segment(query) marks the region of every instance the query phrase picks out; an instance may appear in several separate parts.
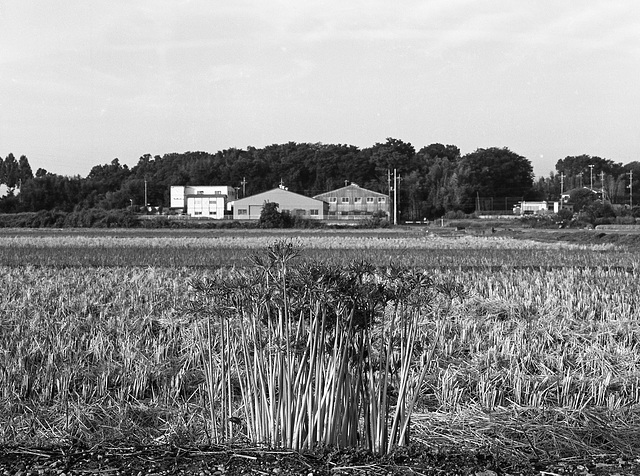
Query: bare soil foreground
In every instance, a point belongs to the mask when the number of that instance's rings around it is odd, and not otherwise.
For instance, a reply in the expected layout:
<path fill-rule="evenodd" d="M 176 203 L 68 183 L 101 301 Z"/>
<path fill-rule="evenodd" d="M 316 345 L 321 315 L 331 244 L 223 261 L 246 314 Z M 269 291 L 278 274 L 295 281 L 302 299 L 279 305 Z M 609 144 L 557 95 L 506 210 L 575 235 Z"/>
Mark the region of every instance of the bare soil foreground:
<path fill-rule="evenodd" d="M 29 448 L 5 448 L 0 451 L 0 474 L 21 476 L 52 475 L 64 476 L 93 474 L 112 475 L 283 475 L 464 475 L 484 476 L 517 475 L 591 475 L 628 476 L 640 474 L 640 459 L 615 455 L 601 454 L 588 457 L 575 457 L 558 460 L 535 459 L 523 461 L 495 455 L 490 451 L 479 453 L 460 452 L 453 449 L 436 449 L 424 447 L 418 444 L 383 458 L 375 457 L 369 453 L 351 450 L 304 453 L 260 449 L 212 447 L 206 448 L 102 448 L 98 450 L 74 448 L 41 449 Z"/>

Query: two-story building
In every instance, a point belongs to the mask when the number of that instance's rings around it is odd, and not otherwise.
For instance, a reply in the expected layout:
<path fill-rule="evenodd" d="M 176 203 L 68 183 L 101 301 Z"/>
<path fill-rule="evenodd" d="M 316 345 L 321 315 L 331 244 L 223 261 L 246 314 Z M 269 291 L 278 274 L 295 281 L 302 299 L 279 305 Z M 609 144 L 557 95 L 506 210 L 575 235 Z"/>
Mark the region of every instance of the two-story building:
<path fill-rule="evenodd" d="M 353 183 L 344 187 L 317 195 L 312 198 L 329 203 L 328 216 L 329 219 L 342 220 L 356 220 L 369 218 L 380 211 L 389 217 L 390 211 L 389 197 L 385 194 L 372 191 L 361 187 Z"/>
<path fill-rule="evenodd" d="M 232 211 L 231 204 L 237 197 L 237 191 L 233 187 L 225 186 L 171 186 L 170 193 L 171 197 L 171 209 L 177 211 L 184 213 L 192 217 L 203 217 L 217 219 L 223 219 L 227 214 L 230 218 Z"/>

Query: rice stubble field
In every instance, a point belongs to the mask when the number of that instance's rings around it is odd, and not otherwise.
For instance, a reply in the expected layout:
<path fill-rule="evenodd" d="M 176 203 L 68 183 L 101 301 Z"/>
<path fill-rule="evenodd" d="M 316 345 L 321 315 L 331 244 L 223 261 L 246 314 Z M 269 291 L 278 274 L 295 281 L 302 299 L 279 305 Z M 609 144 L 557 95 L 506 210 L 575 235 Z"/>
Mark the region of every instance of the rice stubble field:
<path fill-rule="evenodd" d="M 408 444 L 521 461 L 597 461 L 601 469 L 623 455 L 631 462 L 640 457 L 639 287 L 639 259 L 633 249 L 616 245 L 544 241 L 498 236 L 441 235 L 422 231 L 274 232 L 235 232 L 29 231 L 3 230 L 0 234 L 0 350 L 0 444 L 7 448 L 201 447 L 294 448 L 305 452 L 330 447 L 359 447 L 376 454 L 395 454 Z"/>

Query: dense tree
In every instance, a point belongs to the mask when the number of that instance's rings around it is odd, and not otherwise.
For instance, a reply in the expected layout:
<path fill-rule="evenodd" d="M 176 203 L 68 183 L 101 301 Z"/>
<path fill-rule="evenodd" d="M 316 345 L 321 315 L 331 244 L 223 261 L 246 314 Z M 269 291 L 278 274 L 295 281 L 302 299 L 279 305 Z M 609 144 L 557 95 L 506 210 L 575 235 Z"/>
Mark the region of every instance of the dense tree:
<path fill-rule="evenodd" d="M 310 196 L 340 188 L 345 185 L 345 181 L 363 186 L 372 182 L 377 182 L 374 164 L 356 146 L 339 144 L 333 145 L 314 144 L 314 152 L 310 166 L 311 172 L 308 190 L 303 191 Z"/>
<path fill-rule="evenodd" d="M 127 165 L 121 165 L 118 158 L 114 158 L 110 164 L 98 165 L 93 167 L 87 177 L 87 181 L 92 181 L 104 188 L 116 188 L 131 174 Z"/>
<path fill-rule="evenodd" d="M 585 186 L 591 186 L 591 179 L 593 173 L 593 184 L 594 188 L 599 188 L 602 186 L 601 179 L 602 175 L 616 177 L 625 172 L 622 163 L 616 163 L 611 160 L 602 158 L 597 156 L 592 156 L 583 154 L 578 156 L 568 156 L 560 160 L 556 164 L 556 171 L 565 175 L 568 189 Z"/>
<path fill-rule="evenodd" d="M 451 163 L 456 164 L 460 158 L 460 150 L 457 146 L 451 145 L 444 145 L 440 143 L 434 143 L 420 149 L 417 154 L 419 161 L 425 165 L 423 166 L 429 167 L 435 163 L 439 159 L 446 159 Z"/>
<path fill-rule="evenodd" d="M 543 200 L 552 201 L 559 200 L 561 192 L 566 192 L 566 184 L 562 184 L 560 176 L 552 171 L 548 177 L 539 177 L 533 186 L 532 195 L 534 195 L 537 200 Z M 564 185 L 564 190 L 561 189 Z"/>
<path fill-rule="evenodd" d="M 402 188 L 408 190 L 410 204 L 412 209 L 405 215 L 414 220 L 422 218 L 433 218 L 443 215 L 446 211 L 455 210 L 454 202 L 455 176 L 456 167 L 460 157 L 460 150 L 457 146 L 434 143 L 420 149 L 417 153 L 413 172 L 408 177 L 407 183 L 402 183 Z"/>
<path fill-rule="evenodd" d="M 458 207 L 465 212 L 475 211 L 477 204 L 477 199 L 489 197 L 499 200 L 511 197 L 528 197 L 533 187 L 533 168 L 530 161 L 506 148 L 489 148 L 487 149 L 479 149 L 462 157 L 459 161 L 456 168 L 457 178 L 457 195 Z"/>
<path fill-rule="evenodd" d="M 288 211 L 279 211 L 279 204 L 274 202 L 265 202 L 260 214 L 259 223 L 260 228 L 290 228 L 293 224 L 293 219 Z"/>
<path fill-rule="evenodd" d="M 591 190 L 587 188 L 579 188 L 573 189 L 570 193 L 571 201 L 573 204 L 573 208 L 575 212 L 579 212 L 597 200 L 597 194 Z"/>
<path fill-rule="evenodd" d="M 82 180 L 80 177 L 67 177 L 54 174 L 46 174 L 25 182 L 20 191 L 20 206 L 23 211 L 28 211 L 51 210 L 71 211 L 78 207 L 84 208 L 78 201 L 81 196 Z"/>
<path fill-rule="evenodd" d="M 263 147 L 231 148 L 213 153 L 194 151 L 153 156 L 145 153 L 131 169 L 116 159 L 106 164 L 94 166 L 86 178 L 57 176 L 39 168 L 34 177 L 26 155 L 17 161 L 12 153 L 0 161 L 0 182 L 9 186 L 10 195 L 0 200 L 0 211 L 72 210 L 99 208 L 107 210 L 128 208 L 132 203 L 142 206 L 147 190 L 147 202 L 155 206 L 168 205 L 171 185 L 229 185 L 245 191 L 245 197 L 274 188 L 282 181 L 290 190 L 310 196 L 336 189 L 350 183 L 383 193 L 392 193 L 393 183 L 388 183 L 388 173 L 396 169 L 400 179 L 397 191 L 397 205 L 400 220 L 432 219 L 453 211 L 473 212 L 479 197 L 483 200 L 482 209 L 490 201 L 494 208 L 509 208 L 513 200 L 528 199 L 559 200 L 562 179 L 564 192 L 581 186 L 578 173 L 583 172 L 583 185 L 590 185 L 590 165 L 594 165 L 594 189 L 604 190 L 606 201 L 629 204 L 629 172 L 633 172 L 634 203 L 640 203 L 640 163 L 634 162 L 623 166 L 608 159 L 586 155 L 570 156 L 557 162 L 557 172 L 534 180 L 530 161 L 506 148 L 479 149 L 462 157 L 458 146 L 434 143 L 417 150 L 411 144 L 389 137 L 384 142 L 362 149 L 352 145 L 290 142 Z M 22 182 L 20 193 L 13 190 Z M 594 216 L 602 213 L 596 209 Z"/>
<path fill-rule="evenodd" d="M 384 190 L 387 186 L 389 175 L 395 170 L 401 173 L 408 173 L 411 169 L 415 155 L 415 149 L 410 143 L 406 143 L 398 139 L 391 138 L 387 138 L 385 143 L 377 143 L 372 147 L 366 151 L 369 155 L 371 160 L 375 166 L 376 180 L 377 184 L 368 184 L 370 188 L 380 191 Z"/>
<path fill-rule="evenodd" d="M 7 157 L 5 158 L 3 168 L 2 183 L 6 184 L 8 188 L 13 189 L 18 185 L 20 176 L 19 171 L 19 165 L 12 153 L 9 153 Z"/>
<path fill-rule="evenodd" d="M 18 180 L 21 184 L 33 178 L 33 173 L 31 167 L 27 158 L 25 155 L 22 155 L 19 160 L 18 165 Z"/>

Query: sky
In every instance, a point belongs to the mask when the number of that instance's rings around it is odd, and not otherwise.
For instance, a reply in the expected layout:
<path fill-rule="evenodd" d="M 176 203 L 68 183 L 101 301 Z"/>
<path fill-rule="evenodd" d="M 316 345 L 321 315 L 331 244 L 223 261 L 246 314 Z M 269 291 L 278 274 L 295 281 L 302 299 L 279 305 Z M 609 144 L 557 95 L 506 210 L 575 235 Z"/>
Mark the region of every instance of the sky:
<path fill-rule="evenodd" d="M 35 173 L 38 168 L 64 175 L 87 175 L 93 166 L 118 160 L 133 167 L 141 156 L 191 151 L 215 152 L 229 148 L 261 147 L 292 141 L 369 147 L 390 137 L 411 143 L 417 150 L 432 143 L 455 144 L 464 155 L 479 148 L 505 147 L 531 160 L 536 176 L 547 176 L 558 160 L 570 155 L 587 154 L 625 163 L 640 159 L 640 4 L 635 0 L 399 0 L 395 2 L 374 0 L 0 0 L 0 157 L 26 155 Z"/>

